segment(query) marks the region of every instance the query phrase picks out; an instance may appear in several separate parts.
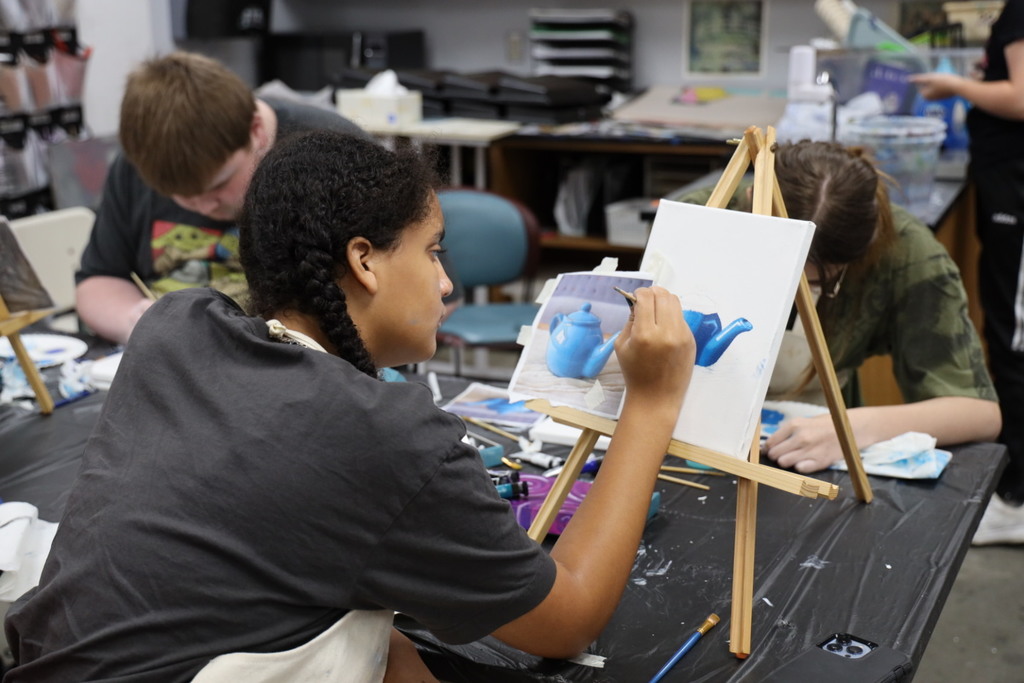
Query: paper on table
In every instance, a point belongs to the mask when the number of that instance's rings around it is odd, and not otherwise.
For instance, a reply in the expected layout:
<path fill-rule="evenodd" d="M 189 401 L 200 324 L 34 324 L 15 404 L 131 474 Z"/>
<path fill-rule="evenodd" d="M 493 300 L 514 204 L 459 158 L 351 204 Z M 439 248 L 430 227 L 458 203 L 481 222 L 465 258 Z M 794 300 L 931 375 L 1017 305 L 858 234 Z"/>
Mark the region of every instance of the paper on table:
<path fill-rule="evenodd" d="M 693 104 L 680 103 L 677 98 L 683 90 L 677 85 L 653 85 L 643 94 L 617 108 L 612 114 L 612 118 L 617 120 L 679 127 L 695 134 L 703 133 L 715 138 L 739 137 L 747 127 L 775 125 L 782 118 L 787 101 L 784 97 L 761 95 L 734 94 L 720 99 Z"/>
<path fill-rule="evenodd" d="M 556 422 L 548 416 L 528 431 L 531 441 L 540 441 L 546 444 L 553 444 L 569 446 L 574 446 L 578 440 L 582 430 L 578 428 Z M 610 443 L 609 437 L 601 435 L 598 440 L 593 450 L 607 450 Z"/>
<path fill-rule="evenodd" d="M 522 401 L 511 401 L 507 389 L 474 382 L 448 403 L 442 406 L 444 410 L 463 417 L 474 418 L 495 424 L 521 429 L 532 426 L 543 418 L 542 414 L 526 408 Z"/>
<path fill-rule="evenodd" d="M 0 601 L 13 601 L 38 584 L 44 563 L 57 530 L 58 524 L 39 520 L 36 506 L 22 502 L 0 503 L 0 572 Z"/>
<path fill-rule="evenodd" d="M 872 475 L 908 479 L 935 479 L 941 474 L 953 456 L 950 452 L 935 448 L 937 440 L 928 434 L 913 432 L 908 432 L 891 439 L 874 444 L 860 451 L 865 471 Z M 832 469 L 847 470 L 845 462 L 841 461 L 832 465 Z"/>
<path fill-rule="evenodd" d="M 117 352 L 95 361 L 94 361 L 89 371 L 89 379 L 92 385 L 98 389 L 109 389 L 116 373 L 124 352 Z"/>

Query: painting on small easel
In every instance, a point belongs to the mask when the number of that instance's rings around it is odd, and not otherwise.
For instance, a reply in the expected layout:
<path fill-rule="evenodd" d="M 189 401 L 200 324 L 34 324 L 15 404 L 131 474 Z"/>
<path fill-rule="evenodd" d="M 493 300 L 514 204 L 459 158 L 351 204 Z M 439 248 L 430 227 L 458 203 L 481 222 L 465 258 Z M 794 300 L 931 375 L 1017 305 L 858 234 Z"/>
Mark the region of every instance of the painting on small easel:
<path fill-rule="evenodd" d="M 747 456 L 804 265 L 814 228 L 812 223 L 661 200 L 638 273 L 573 273 L 560 275 L 551 296 L 543 304 L 508 388 L 513 398 L 543 398 L 555 405 L 576 408 L 604 417 L 618 418 L 625 391 L 624 379 L 614 352 L 614 341 L 629 315 L 628 303 L 613 287 L 629 292 L 653 282 L 677 294 L 696 343 L 695 370 L 673 435 L 676 440 L 740 458 Z"/>
<path fill-rule="evenodd" d="M 697 362 L 674 435 L 676 440 L 746 459 L 767 389 L 813 235 L 814 223 L 662 200 L 642 259 L 641 270 L 651 273 L 655 282 L 680 296 L 686 319 L 694 333 L 697 349 Z M 718 353 L 728 343 L 725 353 Z"/>
<path fill-rule="evenodd" d="M 651 284 L 651 279 L 636 273 L 614 272 L 604 273 L 582 272 L 559 275 L 553 291 L 541 308 L 534 322 L 530 341 L 526 344 L 509 386 L 510 395 L 515 397 L 544 398 L 553 404 L 573 407 L 606 417 L 617 418 L 625 388 L 624 379 L 614 352 L 614 343 L 630 314 L 628 302 L 614 287 L 628 292 Z"/>
<path fill-rule="evenodd" d="M 53 303 L 18 244 L 7 219 L 0 215 L 0 293 L 8 309 L 12 312 L 48 309 L 53 307 Z"/>

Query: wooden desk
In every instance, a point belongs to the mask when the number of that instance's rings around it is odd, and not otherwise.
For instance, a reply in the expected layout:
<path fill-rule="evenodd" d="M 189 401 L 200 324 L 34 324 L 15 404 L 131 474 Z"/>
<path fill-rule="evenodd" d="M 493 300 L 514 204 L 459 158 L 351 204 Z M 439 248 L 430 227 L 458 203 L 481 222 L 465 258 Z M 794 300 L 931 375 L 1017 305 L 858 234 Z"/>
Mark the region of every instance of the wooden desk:
<path fill-rule="evenodd" d="M 723 138 L 721 142 L 689 139 L 651 139 L 620 137 L 527 135 L 517 134 L 494 141 L 489 148 L 490 170 L 490 189 L 500 194 L 519 200 L 534 212 L 543 228 L 552 232 L 542 243 L 542 260 L 548 263 L 592 269 L 606 255 L 620 256 L 626 266 L 634 261 L 638 264 L 642 249 L 609 244 L 602 236 L 572 237 L 556 234 L 554 210 L 559 186 L 565 165 L 595 156 L 643 165 L 642 175 L 649 181 L 653 173 L 651 165 L 659 162 L 672 164 L 681 177 L 676 187 L 713 170 L 724 168 L 734 149 Z"/>
<path fill-rule="evenodd" d="M 947 249 L 960 270 L 961 275 L 968 298 L 968 313 L 980 335 L 984 318 L 978 293 L 978 259 L 980 255 L 981 246 L 977 236 L 976 213 L 976 196 L 973 184 L 967 182 L 962 191 L 935 228 L 936 237 Z"/>
<path fill-rule="evenodd" d="M 462 163 L 461 148 L 466 147 L 474 149 L 474 186 L 479 189 L 486 189 L 488 185 L 486 149 L 496 140 L 515 133 L 520 127 L 520 123 L 507 121 L 496 121 L 462 118 L 445 118 L 441 119 L 426 119 L 415 123 L 392 127 L 364 127 L 367 132 L 389 141 L 399 137 L 411 139 L 414 144 L 432 144 L 450 147 L 451 157 L 449 169 L 449 185 L 462 185 Z"/>
<path fill-rule="evenodd" d="M 555 231 L 546 231 L 541 235 L 541 246 L 548 264 L 558 263 L 558 272 L 570 272 L 576 270 L 589 270 L 600 263 L 604 257 L 616 257 L 619 261 L 619 270 L 638 270 L 643 249 L 631 246 L 609 244 L 604 238 L 591 236 L 577 237 L 563 235 Z"/>
<path fill-rule="evenodd" d="M 969 315 L 980 336 L 983 322 L 983 314 L 978 293 L 978 257 L 980 253 L 980 243 L 976 235 L 975 194 L 973 186 L 966 183 L 939 183 L 946 186 L 943 190 L 952 194 L 947 210 L 938 212 L 937 223 L 932 226 L 938 240 L 946 247 L 959 269 L 967 295 Z M 893 376 L 891 356 L 869 358 L 859 370 L 861 392 L 865 405 L 894 405 L 903 403 L 903 398 Z"/>

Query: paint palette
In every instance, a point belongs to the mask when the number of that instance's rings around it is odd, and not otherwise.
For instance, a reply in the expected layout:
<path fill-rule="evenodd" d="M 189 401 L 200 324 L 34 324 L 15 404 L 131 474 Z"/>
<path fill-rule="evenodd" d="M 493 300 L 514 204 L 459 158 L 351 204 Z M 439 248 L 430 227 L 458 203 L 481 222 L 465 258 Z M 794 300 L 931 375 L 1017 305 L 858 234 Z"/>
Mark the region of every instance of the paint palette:
<path fill-rule="evenodd" d="M 531 474 L 520 474 L 520 480 L 528 483 L 528 494 L 525 498 L 513 499 L 509 501 L 519 523 L 523 528 L 528 529 L 538 513 L 554 483 L 555 479 Z M 548 533 L 558 535 L 563 531 L 592 485 L 592 481 L 576 480 L 551 525 Z M 660 506 L 660 493 L 656 490 L 652 496 L 647 518 L 654 517 Z"/>
<path fill-rule="evenodd" d="M 523 498 L 509 500 L 520 526 L 528 529 L 539 511 L 547 495 L 554 483 L 554 479 L 531 474 L 520 474 L 520 479 L 528 484 L 528 495 Z M 563 531 L 592 485 L 591 481 L 577 480 L 573 485 L 567 497 L 549 529 L 550 534 L 559 534 Z"/>
<path fill-rule="evenodd" d="M 63 335 L 43 334 L 22 334 L 20 337 L 30 357 L 39 368 L 52 367 L 83 356 L 88 350 L 88 345 L 83 341 L 77 338 Z M 16 357 L 7 337 L 1 337 L 0 342 L 0 359 L 11 359 Z"/>

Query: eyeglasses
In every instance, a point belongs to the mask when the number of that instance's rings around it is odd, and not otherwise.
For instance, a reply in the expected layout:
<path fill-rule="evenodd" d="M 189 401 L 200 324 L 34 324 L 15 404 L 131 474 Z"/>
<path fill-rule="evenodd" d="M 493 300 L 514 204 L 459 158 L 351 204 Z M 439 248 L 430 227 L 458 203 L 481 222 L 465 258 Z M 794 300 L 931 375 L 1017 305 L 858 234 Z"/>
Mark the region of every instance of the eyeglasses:
<path fill-rule="evenodd" d="M 839 269 L 837 277 L 831 281 L 831 288 L 827 291 L 822 291 L 822 296 L 829 298 L 835 298 L 839 292 L 849 266 L 849 264 L 843 264 Z M 808 280 L 808 284 L 812 286 L 822 287 L 823 283 L 828 281 L 818 280 Z"/>

